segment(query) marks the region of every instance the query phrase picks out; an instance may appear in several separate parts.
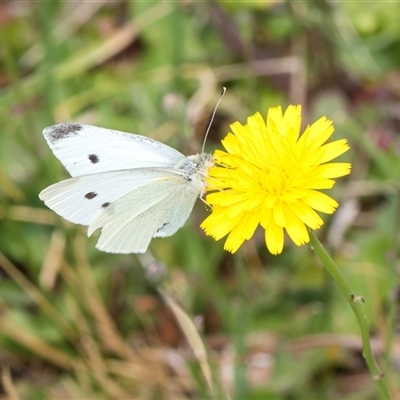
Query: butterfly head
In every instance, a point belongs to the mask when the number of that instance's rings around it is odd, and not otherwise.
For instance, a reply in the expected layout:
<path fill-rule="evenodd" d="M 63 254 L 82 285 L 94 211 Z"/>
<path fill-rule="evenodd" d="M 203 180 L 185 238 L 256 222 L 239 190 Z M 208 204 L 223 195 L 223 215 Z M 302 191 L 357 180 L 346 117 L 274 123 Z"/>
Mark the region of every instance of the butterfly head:
<path fill-rule="evenodd" d="M 207 184 L 206 179 L 208 175 L 208 171 L 214 164 L 214 159 L 212 155 L 208 153 L 200 153 L 200 154 L 189 156 L 188 158 L 192 165 L 193 169 L 192 177 L 195 176 L 202 187 L 200 198 L 205 191 Z"/>

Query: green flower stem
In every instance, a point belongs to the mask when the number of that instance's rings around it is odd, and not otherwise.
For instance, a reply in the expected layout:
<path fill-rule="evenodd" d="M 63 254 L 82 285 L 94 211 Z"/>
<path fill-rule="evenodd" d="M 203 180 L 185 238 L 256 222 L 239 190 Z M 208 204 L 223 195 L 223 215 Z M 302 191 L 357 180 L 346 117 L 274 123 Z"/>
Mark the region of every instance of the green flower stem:
<path fill-rule="evenodd" d="M 365 315 L 362 308 L 362 304 L 365 300 L 360 296 L 355 296 L 347 282 L 335 263 L 316 236 L 314 232 L 310 230 L 310 247 L 326 268 L 333 278 L 353 310 L 355 314 L 360 328 L 363 348 L 363 355 L 366 361 L 369 370 L 372 377 L 378 386 L 381 393 L 382 399 L 388 400 L 392 398 L 385 381 L 384 376 L 381 372 L 372 351 L 367 323 Z"/>

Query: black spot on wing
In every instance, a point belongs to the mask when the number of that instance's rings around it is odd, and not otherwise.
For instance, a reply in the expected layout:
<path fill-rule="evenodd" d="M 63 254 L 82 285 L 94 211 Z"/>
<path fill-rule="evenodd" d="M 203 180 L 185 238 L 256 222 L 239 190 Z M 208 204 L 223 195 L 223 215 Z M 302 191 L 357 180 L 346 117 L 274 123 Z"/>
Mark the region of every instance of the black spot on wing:
<path fill-rule="evenodd" d="M 45 128 L 43 132 L 46 137 L 50 142 L 54 143 L 59 140 L 64 139 L 77 134 L 82 128 L 82 125 L 75 123 L 64 123 L 66 124 L 61 124 L 50 126 L 52 127 Z"/>
<path fill-rule="evenodd" d="M 167 223 L 163 223 L 163 224 L 157 231 L 157 233 L 159 233 L 166 229 L 170 227 L 170 223 L 166 222 Z"/>
<path fill-rule="evenodd" d="M 98 163 L 99 161 L 99 157 L 95 154 L 89 154 L 88 157 L 89 160 L 94 164 Z"/>
<path fill-rule="evenodd" d="M 106 208 L 111 204 L 110 202 L 106 202 L 102 204 L 101 207 Z"/>
<path fill-rule="evenodd" d="M 85 194 L 85 198 L 90 200 L 96 197 L 97 195 L 97 193 L 93 192 L 89 192 Z"/>

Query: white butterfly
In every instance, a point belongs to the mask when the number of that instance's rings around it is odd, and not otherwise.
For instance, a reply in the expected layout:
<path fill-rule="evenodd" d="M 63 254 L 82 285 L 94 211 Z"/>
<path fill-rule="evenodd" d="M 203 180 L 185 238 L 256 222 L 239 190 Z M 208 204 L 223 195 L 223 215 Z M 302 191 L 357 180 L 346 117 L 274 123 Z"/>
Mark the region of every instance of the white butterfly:
<path fill-rule="evenodd" d="M 88 226 L 88 237 L 97 229 L 101 227 L 101 234 L 96 246 L 100 250 L 113 253 L 142 253 L 146 251 L 150 242 L 153 237 L 166 237 L 172 235 L 185 223 L 198 197 L 205 193 L 207 171 L 213 164 L 213 157 L 209 154 L 203 153 L 187 157 L 169 146 L 146 137 L 77 123 L 68 123 L 51 126 L 43 130 L 43 134 L 49 146 L 71 175 L 71 178 L 52 185 L 42 191 L 39 196 L 47 206 L 66 219 L 74 223 Z"/>

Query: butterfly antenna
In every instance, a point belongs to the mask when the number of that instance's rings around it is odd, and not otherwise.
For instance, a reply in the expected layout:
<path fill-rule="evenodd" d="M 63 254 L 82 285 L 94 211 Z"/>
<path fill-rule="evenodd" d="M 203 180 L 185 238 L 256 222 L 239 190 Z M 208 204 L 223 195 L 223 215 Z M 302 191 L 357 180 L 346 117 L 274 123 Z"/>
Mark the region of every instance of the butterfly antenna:
<path fill-rule="evenodd" d="M 201 153 L 204 153 L 205 144 L 210 130 L 212 124 L 215 116 L 216 112 L 221 100 L 225 94 L 226 92 L 226 87 L 223 87 L 219 98 L 213 112 L 209 123 L 205 134 L 201 151 Z"/>

